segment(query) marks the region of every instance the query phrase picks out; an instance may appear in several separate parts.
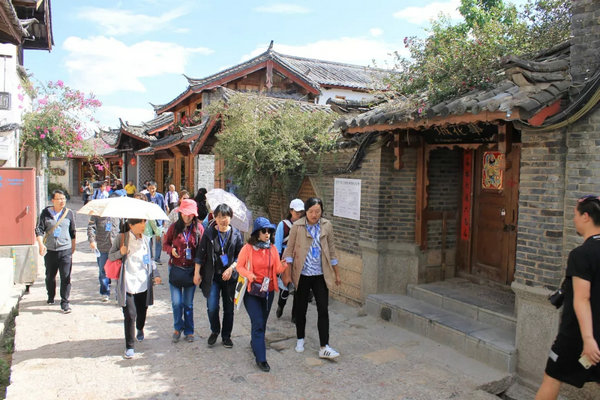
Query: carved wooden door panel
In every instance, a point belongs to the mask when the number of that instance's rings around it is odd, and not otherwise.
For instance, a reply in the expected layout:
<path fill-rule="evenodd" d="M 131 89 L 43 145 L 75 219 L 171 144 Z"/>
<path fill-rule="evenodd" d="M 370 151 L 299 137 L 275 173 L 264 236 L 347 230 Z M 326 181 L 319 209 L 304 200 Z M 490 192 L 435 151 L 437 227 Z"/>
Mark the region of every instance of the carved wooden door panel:
<path fill-rule="evenodd" d="M 510 153 L 506 154 L 491 150 L 478 149 L 475 154 L 475 167 L 473 223 L 471 270 L 471 275 L 503 284 L 510 284 L 513 280 L 516 255 L 516 237 L 517 229 L 520 146 L 514 144 Z"/>

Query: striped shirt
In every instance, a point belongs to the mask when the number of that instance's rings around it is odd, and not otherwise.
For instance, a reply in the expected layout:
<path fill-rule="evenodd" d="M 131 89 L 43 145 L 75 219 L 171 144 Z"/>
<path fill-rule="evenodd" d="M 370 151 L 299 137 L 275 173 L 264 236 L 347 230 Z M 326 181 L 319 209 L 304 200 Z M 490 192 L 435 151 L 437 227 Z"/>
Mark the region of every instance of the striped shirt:
<path fill-rule="evenodd" d="M 301 274 L 307 276 L 311 276 L 322 275 L 323 273 L 321 257 L 321 250 L 320 235 L 321 229 L 320 222 L 314 225 L 306 224 L 306 229 L 313 239 L 313 240 L 307 254 L 306 258 Z"/>

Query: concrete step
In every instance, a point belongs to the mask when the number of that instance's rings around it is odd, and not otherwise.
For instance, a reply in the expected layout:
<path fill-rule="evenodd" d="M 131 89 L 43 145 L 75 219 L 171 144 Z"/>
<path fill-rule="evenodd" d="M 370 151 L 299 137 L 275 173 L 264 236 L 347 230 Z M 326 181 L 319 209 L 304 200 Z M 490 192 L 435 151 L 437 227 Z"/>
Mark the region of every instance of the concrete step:
<path fill-rule="evenodd" d="M 368 314 L 384 319 L 416 333 L 453 348 L 470 357 L 500 370 L 513 373 L 516 367 L 515 330 L 496 326 L 473 319 L 409 296 L 393 294 L 374 294 L 367 297 L 365 306 Z"/>
<path fill-rule="evenodd" d="M 514 295 L 501 290 L 473 284 L 467 281 L 456 280 L 419 285 L 409 284 L 406 291 L 409 296 L 441 308 L 490 325 L 516 331 L 516 318 L 514 314 Z"/>

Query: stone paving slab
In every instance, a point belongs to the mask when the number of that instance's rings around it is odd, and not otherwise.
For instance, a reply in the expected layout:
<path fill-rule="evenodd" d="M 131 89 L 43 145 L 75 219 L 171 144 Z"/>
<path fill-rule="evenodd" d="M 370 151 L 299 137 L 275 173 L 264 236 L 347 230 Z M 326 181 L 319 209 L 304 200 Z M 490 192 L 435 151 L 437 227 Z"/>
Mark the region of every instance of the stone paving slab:
<path fill-rule="evenodd" d="M 72 314 L 61 314 L 59 305 L 47 305 L 42 266 L 38 279 L 28 294 L 22 298 L 16 324 L 15 352 L 13 356 L 11 383 L 7 390 L 7 400 L 34 399 L 249 399 L 394 399 L 411 400 L 452 399 L 498 399 L 477 389 L 481 384 L 502 379 L 506 374 L 464 356 L 449 348 L 388 323 L 366 315 L 359 309 L 334 301 L 330 305 L 331 345 L 342 353 L 336 362 L 318 359 L 318 339 L 315 304 L 309 306 L 305 353 L 295 353 L 295 328 L 290 321 L 291 303 L 287 306 L 281 319 L 276 319 L 273 310 L 267 326 L 267 358 L 272 368 L 270 373 L 263 373 L 256 367 L 249 345 L 249 320 L 244 309 L 236 312 L 233 335 L 234 347 L 226 350 L 219 341 L 210 349 L 205 342 L 209 334 L 205 300 L 198 290 L 194 299 L 196 334 L 196 342 L 171 344 L 172 318 L 168 285 L 156 286 L 155 305 L 149 308 L 144 341 L 136 344 L 136 357 L 131 360 L 123 360 L 124 342 L 122 310 L 113 302 L 102 303 L 98 292 L 97 265 L 87 243 L 84 229 L 85 217 L 78 216 L 78 236 L 72 276 Z M 163 256 L 162 276 L 166 277 L 166 255 Z"/>

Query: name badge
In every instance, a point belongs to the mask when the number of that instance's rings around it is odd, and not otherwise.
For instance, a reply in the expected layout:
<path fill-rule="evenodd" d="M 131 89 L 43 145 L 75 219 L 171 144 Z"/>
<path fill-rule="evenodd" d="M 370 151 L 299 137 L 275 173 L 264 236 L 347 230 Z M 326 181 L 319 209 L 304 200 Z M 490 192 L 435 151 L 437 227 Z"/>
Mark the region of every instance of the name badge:
<path fill-rule="evenodd" d="M 62 227 L 58 226 L 54 229 L 53 234 L 53 236 L 56 238 L 60 236 L 61 230 L 61 228 Z"/>
<path fill-rule="evenodd" d="M 185 256 L 186 260 L 191 260 L 192 258 L 192 252 L 190 248 L 186 248 L 185 251 Z"/>
<path fill-rule="evenodd" d="M 225 268 L 228 264 L 228 256 L 227 254 L 224 254 L 220 255 L 220 258 L 223 265 Z"/>
<path fill-rule="evenodd" d="M 148 254 L 145 254 L 143 257 L 143 263 L 146 264 L 150 264 L 150 258 Z"/>
<path fill-rule="evenodd" d="M 112 221 L 108 221 L 105 226 L 105 231 L 107 231 L 107 232 L 112 230 Z"/>

